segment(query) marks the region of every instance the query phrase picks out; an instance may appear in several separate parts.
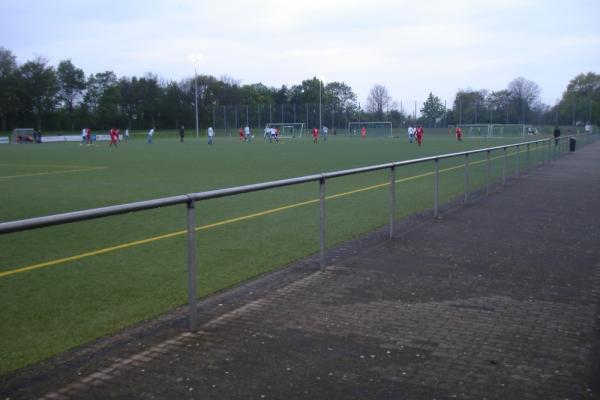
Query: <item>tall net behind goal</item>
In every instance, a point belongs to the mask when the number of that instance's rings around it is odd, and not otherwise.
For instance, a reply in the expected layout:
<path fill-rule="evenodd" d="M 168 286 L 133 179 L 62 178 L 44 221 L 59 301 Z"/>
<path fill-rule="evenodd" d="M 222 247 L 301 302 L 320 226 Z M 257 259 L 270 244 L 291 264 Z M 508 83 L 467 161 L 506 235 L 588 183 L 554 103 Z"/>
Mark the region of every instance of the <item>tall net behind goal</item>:
<path fill-rule="evenodd" d="M 304 123 L 268 123 L 265 128 L 275 128 L 279 130 L 279 137 L 286 138 L 296 138 L 304 136 Z"/>
<path fill-rule="evenodd" d="M 393 137 L 393 129 L 392 122 L 350 122 L 348 125 L 348 130 L 347 132 L 348 136 L 352 136 L 361 137 L 364 131 L 366 137 Z"/>

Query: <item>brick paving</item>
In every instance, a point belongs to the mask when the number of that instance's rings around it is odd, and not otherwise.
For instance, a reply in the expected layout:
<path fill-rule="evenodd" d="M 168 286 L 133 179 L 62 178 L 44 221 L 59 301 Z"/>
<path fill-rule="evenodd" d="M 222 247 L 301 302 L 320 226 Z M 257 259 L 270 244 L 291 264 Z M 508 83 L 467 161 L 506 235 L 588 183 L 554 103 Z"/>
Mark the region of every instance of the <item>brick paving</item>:
<path fill-rule="evenodd" d="M 203 301 L 200 330 L 192 333 L 185 331 L 185 310 L 180 310 L 117 335 L 0 379 L 1 398 L 92 399 L 96 398 L 147 399 L 515 399 L 600 399 L 600 141 L 495 189 L 489 196 L 480 196 L 467 208 L 451 204 L 444 206 L 441 219 L 433 220 L 429 212 L 399 222 L 395 240 L 386 240 L 386 228 L 343 244 L 328 253 L 328 267 L 324 273 L 318 272 L 316 257 L 310 257 L 288 268 Z"/>

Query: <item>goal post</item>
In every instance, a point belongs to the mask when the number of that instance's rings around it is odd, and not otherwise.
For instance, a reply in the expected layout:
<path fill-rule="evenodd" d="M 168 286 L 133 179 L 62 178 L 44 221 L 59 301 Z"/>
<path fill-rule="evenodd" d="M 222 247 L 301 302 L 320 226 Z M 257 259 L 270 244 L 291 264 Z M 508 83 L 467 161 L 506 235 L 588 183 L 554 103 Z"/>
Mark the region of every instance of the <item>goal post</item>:
<path fill-rule="evenodd" d="M 490 137 L 490 133 L 491 125 L 487 124 L 458 124 L 460 125 L 448 125 L 448 129 L 449 133 L 453 134 L 457 126 L 461 127 L 463 138 L 486 138 Z"/>
<path fill-rule="evenodd" d="M 286 138 L 291 138 L 302 137 L 304 134 L 304 123 L 267 123 L 265 128 L 275 128 L 279 130 L 279 137 Z"/>
<path fill-rule="evenodd" d="M 378 122 L 349 122 L 348 125 L 347 136 L 361 136 L 361 132 L 364 128 L 366 131 L 366 137 L 393 137 L 393 126 L 392 122 L 384 121 L 380 121 Z"/>
<path fill-rule="evenodd" d="M 505 138 L 518 137 L 524 137 L 527 132 L 527 126 L 523 124 L 492 124 L 490 131 L 490 136 L 496 138 L 500 138 L 507 137 Z"/>

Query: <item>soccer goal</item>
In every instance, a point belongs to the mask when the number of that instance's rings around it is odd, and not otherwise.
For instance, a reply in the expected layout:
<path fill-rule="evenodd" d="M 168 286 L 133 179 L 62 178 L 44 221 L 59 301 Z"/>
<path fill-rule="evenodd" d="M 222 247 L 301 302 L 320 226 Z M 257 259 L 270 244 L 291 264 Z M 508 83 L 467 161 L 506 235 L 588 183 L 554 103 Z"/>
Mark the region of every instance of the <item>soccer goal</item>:
<path fill-rule="evenodd" d="M 363 128 L 365 129 L 366 137 L 393 137 L 393 127 L 392 122 L 350 122 L 348 125 L 348 130 L 347 132 L 348 136 L 356 136 L 360 137 L 362 134 Z"/>
<path fill-rule="evenodd" d="M 490 125 L 484 124 L 461 124 L 460 127 L 464 138 L 486 138 L 490 136 Z M 456 127 L 456 125 L 448 125 L 448 129 L 449 133 L 454 134 Z"/>
<path fill-rule="evenodd" d="M 302 137 L 304 134 L 304 123 L 268 123 L 265 128 L 275 128 L 279 130 L 279 137 L 284 138 L 291 138 Z"/>
<path fill-rule="evenodd" d="M 492 124 L 490 130 L 490 137 L 500 138 L 507 137 L 505 138 L 516 137 L 524 137 L 527 131 L 527 126 L 523 124 Z"/>

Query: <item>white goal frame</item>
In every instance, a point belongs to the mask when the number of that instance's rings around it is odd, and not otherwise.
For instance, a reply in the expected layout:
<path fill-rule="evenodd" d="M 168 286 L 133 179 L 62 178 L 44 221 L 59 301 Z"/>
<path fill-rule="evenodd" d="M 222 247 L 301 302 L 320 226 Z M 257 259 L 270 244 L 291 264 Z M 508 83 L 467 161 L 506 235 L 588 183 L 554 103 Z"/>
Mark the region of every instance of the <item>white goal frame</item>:
<path fill-rule="evenodd" d="M 283 123 L 267 123 L 265 128 L 279 128 L 279 137 L 284 138 L 291 138 L 300 137 L 304 136 L 304 123 L 291 123 L 285 122 Z M 298 133 L 295 133 L 297 129 Z"/>
<path fill-rule="evenodd" d="M 486 138 L 491 137 L 491 124 L 459 124 L 457 125 L 448 125 L 449 133 L 454 134 L 457 126 L 461 127 L 462 134 L 464 138 Z"/>
<path fill-rule="evenodd" d="M 490 127 L 490 137 L 496 138 L 511 137 L 525 137 L 528 125 L 522 124 L 492 124 Z M 512 129 L 517 128 L 520 130 L 520 134 L 516 135 L 506 135 L 505 137 L 503 130 L 506 128 Z M 500 129 L 499 134 L 495 134 L 494 129 Z"/>
<path fill-rule="evenodd" d="M 367 122 L 364 121 L 360 122 L 349 122 L 348 124 L 347 133 L 349 137 L 355 134 L 352 130 L 352 127 L 355 126 L 357 127 L 356 136 L 360 136 L 360 131 L 363 126 L 367 128 L 367 136 L 369 136 L 369 126 L 380 125 L 389 125 L 389 137 L 393 137 L 393 125 L 391 121 L 375 121 L 377 122 L 371 121 Z M 388 129 L 386 128 L 377 128 L 380 129 Z"/>

